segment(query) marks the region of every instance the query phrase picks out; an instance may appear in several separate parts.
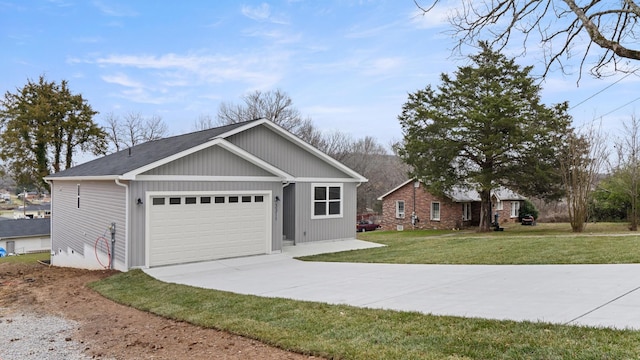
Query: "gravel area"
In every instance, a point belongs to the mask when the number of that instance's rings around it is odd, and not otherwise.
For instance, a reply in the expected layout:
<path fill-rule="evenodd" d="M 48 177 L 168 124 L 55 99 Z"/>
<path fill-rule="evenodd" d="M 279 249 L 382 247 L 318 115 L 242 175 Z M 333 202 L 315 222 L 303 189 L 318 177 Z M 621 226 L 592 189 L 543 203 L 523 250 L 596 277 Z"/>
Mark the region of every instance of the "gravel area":
<path fill-rule="evenodd" d="M 0 310 L 0 360 L 45 359 L 83 360 L 92 358 L 82 354 L 83 344 L 73 341 L 73 335 L 77 327 L 75 322 L 58 317 L 16 313 L 4 314 Z"/>

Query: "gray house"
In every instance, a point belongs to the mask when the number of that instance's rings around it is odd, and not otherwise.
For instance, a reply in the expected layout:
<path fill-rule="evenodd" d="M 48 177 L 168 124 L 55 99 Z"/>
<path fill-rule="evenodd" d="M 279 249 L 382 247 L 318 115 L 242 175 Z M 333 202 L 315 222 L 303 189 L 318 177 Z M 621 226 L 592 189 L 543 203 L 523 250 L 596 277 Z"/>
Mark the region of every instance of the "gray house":
<path fill-rule="evenodd" d="M 53 174 L 45 178 L 51 185 L 52 203 L 52 265 L 99 269 L 110 263 L 110 254 L 113 247 L 113 268 L 125 271 L 129 269 L 280 252 L 284 243 L 295 245 L 309 242 L 355 238 L 356 188 L 365 178 L 272 122 L 260 119 L 148 142 Z"/>
<path fill-rule="evenodd" d="M 9 219 L 0 221 L 0 247 L 5 249 L 8 254 L 22 254 L 34 252 L 44 252 L 49 251 L 51 247 L 50 234 L 50 219 L 46 218 L 37 218 L 33 219 L 26 218 L 22 219 Z"/>

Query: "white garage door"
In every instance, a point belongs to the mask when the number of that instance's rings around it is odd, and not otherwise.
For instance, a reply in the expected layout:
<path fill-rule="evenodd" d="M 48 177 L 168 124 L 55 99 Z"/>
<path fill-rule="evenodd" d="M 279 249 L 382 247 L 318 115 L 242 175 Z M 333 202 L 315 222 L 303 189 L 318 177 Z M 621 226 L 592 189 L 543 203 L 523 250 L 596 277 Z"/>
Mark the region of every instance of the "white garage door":
<path fill-rule="evenodd" d="M 153 266 L 210 260 L 268 253 L 270 249 L 271 228 L 268 213 L 268 194 L 216 194 L 194 195 L 166 195 L 151 195 L 147 222 L 149 258 L 148 265 Z"/>

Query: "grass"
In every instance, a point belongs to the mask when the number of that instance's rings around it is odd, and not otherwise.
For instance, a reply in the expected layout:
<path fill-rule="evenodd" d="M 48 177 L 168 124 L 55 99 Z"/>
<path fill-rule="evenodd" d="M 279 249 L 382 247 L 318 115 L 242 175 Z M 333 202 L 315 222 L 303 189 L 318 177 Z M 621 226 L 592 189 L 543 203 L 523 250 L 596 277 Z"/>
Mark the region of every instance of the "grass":
<path fill-rule="evenodd" d="M 579 234 L 572 233 L 568 224 L 542 224 L 532 227 L 512 224 L 506 227 L 505 232 L 490 232 L 486 233 L 426 230 L 398 232 L 394 231 L 378 231 L 358 234 L 358 238 L 387 245 L 380 248 L 310 256 L 299 258 L 303 260 L 318 261 L 423 264 L 597 264 L 640 263 L 640 234 L 630 233 L 624 224 L 590 224 L 586 232 Z"/>
<path fill-rule="evenodd" d="M 21 255 L 0 257 L 0 264 L 5 263 L 33 263 L 39 261 L 50 261 L 50 252 L 42 252 L 40 253 L 33 253 Z"/>
<path fill-rule="evenodd" d="M 541 323 L 504 321 L 428 315 L 418 313 L 371 309 L 243 295 L 160 282 L 150 277 L 140 270 L 131 270 L 91 284 L 92 288 L 112 300 L 165 317 L 221 330 L 255 339 L 291 351 L 334 359 L 635 359 L 640 358 L 640 331 L 618 330 L 556 325 Z"/>

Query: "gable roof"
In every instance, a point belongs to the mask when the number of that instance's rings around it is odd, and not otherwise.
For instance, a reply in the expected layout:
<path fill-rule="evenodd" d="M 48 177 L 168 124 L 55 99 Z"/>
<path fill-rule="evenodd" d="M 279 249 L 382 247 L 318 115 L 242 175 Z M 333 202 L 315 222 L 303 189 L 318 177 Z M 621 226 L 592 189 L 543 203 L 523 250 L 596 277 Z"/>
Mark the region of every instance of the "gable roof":
<path fill-rule="evenodd" d="M 293 181 L 294 177 L 225 140 L 225 138 L 260 125 L 267 126 L 321 159 L 360 182 L 368 181 L 356 172 L 307 143 L 267 119 L 257 119 L 161 139 L 147 142 L 70 168 L 47 176 L 45 180 L 51 180 L 68 178 L 97 180 L 102 179 L 114 179 L 131 180 L 141 173 L 209 147 L 214 146 L 219 146 L 281 178 L 285 181 Z"/>
<path fill-rule="evenodd" d="M 445 193 L 445 195 L 455 202 L 477 202 L 481 201 L 480 195 L 477 190 L 460 187 L 455 187 L 450 191 Z M 502 187 L 491 191 L 491 195 L 501 201 L 512 200 L 526 200 L 524 196 L 520 195 L 509 189 Z M 409 179 L 378 198 L 378 200 L 382 200 L 389 195 L 410 183 L 414 182 L 414 179 Z"/>
<path fill-rule="evenodd" d="M 4 221 L 0 221 L 0 239 L 27 237 L 36 236 L 50 236 L 50 218 L 42 218 L 40 219 L 11 219 Z"/>

